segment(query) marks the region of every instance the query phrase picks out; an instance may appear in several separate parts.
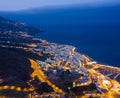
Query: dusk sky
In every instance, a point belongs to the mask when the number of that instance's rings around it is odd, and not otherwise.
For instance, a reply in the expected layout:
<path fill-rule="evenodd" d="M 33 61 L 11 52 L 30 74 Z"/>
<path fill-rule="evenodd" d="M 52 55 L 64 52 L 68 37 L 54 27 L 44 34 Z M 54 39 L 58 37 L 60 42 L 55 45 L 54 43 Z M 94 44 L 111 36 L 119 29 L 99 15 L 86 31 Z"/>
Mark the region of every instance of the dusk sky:
<path fill-rule="evenodd" d="M 120 0 L 0 0 L 0 10 L 2 11 L 6 11 L 17 10 L 26 9 L 40 7 L 52 6 L 56 6 L 60 5 L 61 7 L 61 5 L 65 6 L 72 5 L 80 4 L 82 6 L 94 6 L 105 5 L 116 4 L 120 4 Z"/>

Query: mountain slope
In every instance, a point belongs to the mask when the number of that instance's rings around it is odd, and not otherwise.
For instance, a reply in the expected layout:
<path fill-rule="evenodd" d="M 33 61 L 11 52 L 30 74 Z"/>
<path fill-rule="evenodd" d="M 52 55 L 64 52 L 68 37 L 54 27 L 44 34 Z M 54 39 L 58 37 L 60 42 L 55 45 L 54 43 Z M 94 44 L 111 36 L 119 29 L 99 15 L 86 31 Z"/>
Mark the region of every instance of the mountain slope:
<path fill-rule="evenodd" d="M 39 32 L 40 30 L 30 26 L 28 26 L 22 23 L 19 23 L 0 17 L 0 98 L 4 98 L 1 96 L 6 96 L 6 98 L 26 98 L 30 92 L 29 88 L 30 89 L 31 88 L 29 84 L 28 83 L 29 80 L 31 80 L 31 76 L 29 75 L 33 72 L 33 68 L 32 70 L 31 65 L 28 59 L 31 58 L 31 59 L 45 60 L 47 56 L 40 56 L 30 51 L 32 47 L 34 47 L 33 43 L 40 43 L 40 40 L 36 39 L 32 36 L 30 34 L 40 33 Z"/>
<path fill-rule="evenodd" d="M 2 17 L 0 17 L 0 30 L 1 32 L 8 31 L 18 32 L 19 31 L 26 32 L 33 35 L 36 33 L 39 33 L 40 31 L 40 30 L 31 26 L 29 26 L 23 23 L 19 23 L 8 19 L 6 19 Z"/>

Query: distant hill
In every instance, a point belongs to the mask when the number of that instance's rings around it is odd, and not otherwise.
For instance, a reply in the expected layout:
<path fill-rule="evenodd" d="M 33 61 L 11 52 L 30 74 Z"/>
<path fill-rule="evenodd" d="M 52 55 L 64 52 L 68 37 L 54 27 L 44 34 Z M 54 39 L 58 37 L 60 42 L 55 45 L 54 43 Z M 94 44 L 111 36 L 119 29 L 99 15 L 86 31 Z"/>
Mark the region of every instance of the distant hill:
<path fill-rule="evenodd" d="M 35 26 L 35 27 L 39 27 L 38 28 L 45 25 L 45 27 L 48 26 L 50 26 L 54 24 L 57 25 L 62 24 L 72 24 L 77 25 L 77 24 L 81 25 L 90 24 L 96 25 L 97 24 L 120 24 L 120 9 L 120 5 L 115 6 L 113 5 L 109 6 L 105 6 L 95 7 L 83 7 L 79 6 L 67 7 L 60 7 L 42 8 L 36 8 L 25 10 L 20 11 L 16 12 L 0 12 L 0 15 L 8 18 L 11 19 L 18 21 L 22 21 Z"/>
<path fill-rule="evenodd" d="M 3 32 L 8 31 L 17 32 L 21 31 L 22 32 L 27 32 L 29 34 L 33 35 L 40 32 L 40 30 L 31 26 L 25 25 L 27 24 L 17 22 L 7 19 L 4 18 L 0 16 L 0 31 Z"/>

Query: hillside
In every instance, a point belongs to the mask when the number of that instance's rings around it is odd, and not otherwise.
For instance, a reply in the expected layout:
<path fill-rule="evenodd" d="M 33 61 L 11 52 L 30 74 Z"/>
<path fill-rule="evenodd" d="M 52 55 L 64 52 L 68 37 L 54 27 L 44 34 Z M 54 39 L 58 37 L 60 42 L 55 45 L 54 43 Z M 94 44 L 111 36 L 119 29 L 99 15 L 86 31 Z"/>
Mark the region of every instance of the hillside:
<path fill-rule="evenodd" d="M 9 98 L 26 98 L 31 91 L 31 87 L 29 83 L 27 82 L 31 80 L 31 76 L 30 75 L 32 74 L 33 70 L 31 67 L 31 65 L 28 59 L 30 58 L 34 60 L 39 60 L 44 61 L 47 57 L 47 55 L 40 56 L 30 51 L 34 46 L 33 43 L 40 43 L 40 41 L 39 39 L 35 39 L 31 34 L 39 33 L 41 31 L 31 26 L 28 26 L 22 23 L 19 23 L 0 17 L 0 98 L 3 96 L 5 96 Z"/>
<path fill-rule="evenodd" d="M 3 32 L 8 31 L 19 32 L 19 31 L 23 32 L 27 32 L 29 34 L 33 35 L 37 33 L 40 33 L 40 30 L 31 26 L 29 26 L 23 23 L 19 23 L 8 19 L 6 19 L 0 16 L 0 31 Z"/>

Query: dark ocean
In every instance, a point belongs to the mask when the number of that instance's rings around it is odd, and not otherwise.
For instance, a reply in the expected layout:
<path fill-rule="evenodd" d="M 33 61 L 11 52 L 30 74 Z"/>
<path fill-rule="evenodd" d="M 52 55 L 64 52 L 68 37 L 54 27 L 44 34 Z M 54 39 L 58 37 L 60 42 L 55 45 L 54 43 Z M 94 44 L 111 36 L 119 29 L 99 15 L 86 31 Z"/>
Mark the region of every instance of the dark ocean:
<path fill-rule="evenodd" d="M 73 7 L 67 8 L 69 7 L 63 8 L 39 9 L 35 9 L 17 12 L 11 12 L 13 13 L 7 12 L 1 12 L 1 15 L 7 18 L 21 22 L 21 21 L 34 26 L 41 29 L 43 32 L 40 33 L 35 36 L 49 41 L 58 43 L 63 44 L 73 45 L 73 46 L 77 47 L 77 51 L 78 51 L 87 55 L 97 61 L 104 64 L 107 64 L 120 67 L 120 18 L 120 7 L 118 4 L 117 6 L 97 7 L 85 7 L 87 8 L 81 7 Z"/>

